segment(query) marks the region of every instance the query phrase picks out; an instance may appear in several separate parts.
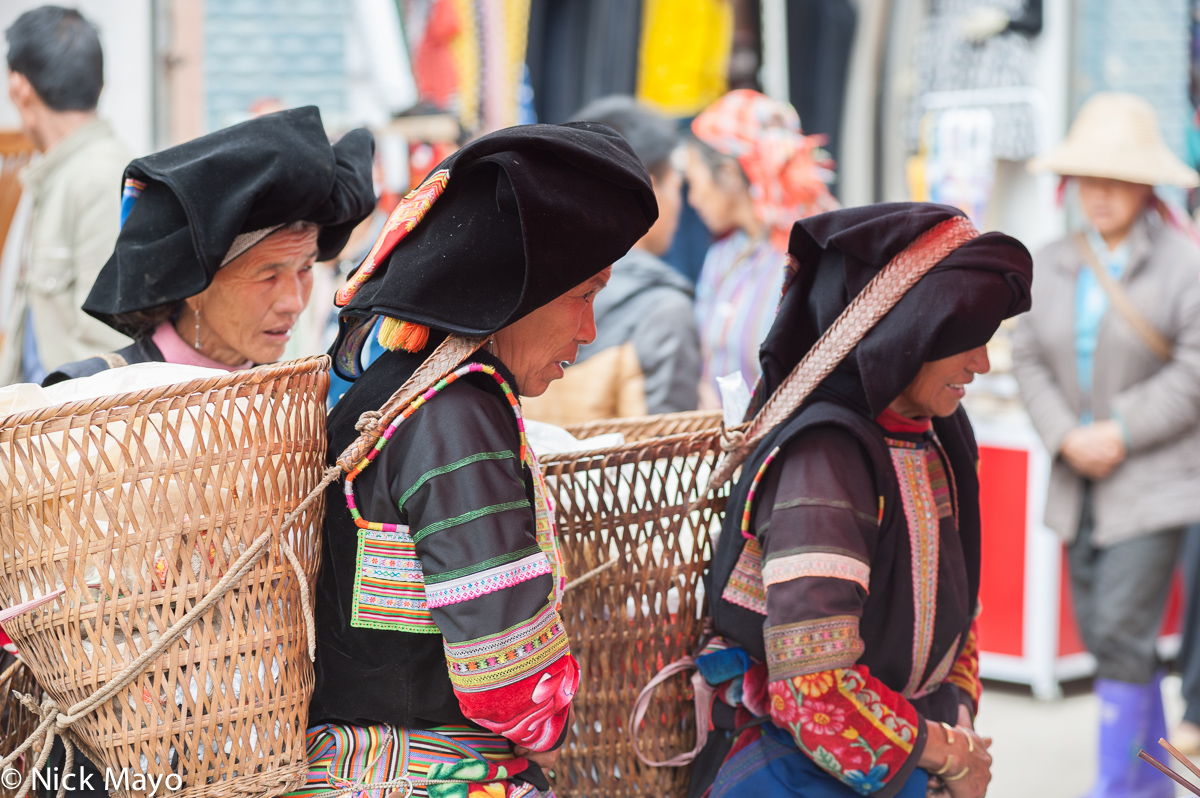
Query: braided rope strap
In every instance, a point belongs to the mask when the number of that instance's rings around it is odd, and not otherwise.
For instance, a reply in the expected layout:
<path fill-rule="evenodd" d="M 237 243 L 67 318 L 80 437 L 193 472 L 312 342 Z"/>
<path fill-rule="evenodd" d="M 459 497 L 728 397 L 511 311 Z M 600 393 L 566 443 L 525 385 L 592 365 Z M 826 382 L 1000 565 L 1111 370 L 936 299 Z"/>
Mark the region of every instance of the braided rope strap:
<path fill-rule="evenodd" d="M 704 495 L 724 484 L 768 433 L 794 413 L 811 393 L 919 280 L 954 250 L 977 237 L 980 233 L 966 217 L 954 217 L 938 224 L 921 234 L 886 265 L 851 302 L 773 393 L 752 421 L 729 430 L 722 430 L 722 448 L 727 453 L 714 469 Z"/>
<path fill-rule="evenodd" d="M 352 470 L 376 444 L 386 426 L 400 414 L 412 399 L 443 378 L 483 345 L 487 339 L 451 335 L 444 340 L 379 410 L 364 413 L 356 426 L 359 436 L 338 458 L 337 464 L 326 469 L 321 480 L 300 503 L 284 518 L 277 531 L 265 530 L 235 561 L 214 587 L 157 639 L 155 643 L 92 695 L 63 711 L 48 695 L 39 706 L 29 695 L 19 695 L 18 700 L 39 718 L 38 726 L 23 743 L 0 761 L 0 770 L 9 767 L 41 740 L 41 750 L 13 798 L 25 798 L 33 788 L 33 774 L 44 767 L 56 737 L 62 737 L 66 750 L 65 773 L 73 766 L 75 744 L 68 730 L 76 721 L 92 712 L 141 675 L 147 666 L 183 635 L 200 617 L 229 591 L 237 586 L 269 550 L 272 539 L 278 536 L 282 553 L 299 578 L 302 610 L 305 621 L 310 660 L 315 658 L 315 624 L 308 585 L 298 559 L 283 535 L 343 472 Z M 55 798 L 64 798 L 68 781 L 63 779 Z"/>

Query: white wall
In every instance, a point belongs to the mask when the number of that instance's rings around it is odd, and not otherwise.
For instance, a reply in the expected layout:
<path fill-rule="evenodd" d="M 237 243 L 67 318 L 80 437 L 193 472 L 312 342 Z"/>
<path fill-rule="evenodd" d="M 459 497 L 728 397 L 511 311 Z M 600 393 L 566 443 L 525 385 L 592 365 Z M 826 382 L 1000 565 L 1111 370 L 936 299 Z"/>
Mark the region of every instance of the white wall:
<path fill-rule="evenodd" d="M 153 146 L 153 58 L 151 0 L 60 0 L 61 4 L 75 7 L 99 28 L 105 59 L 105 87 L 100 99 L 99 112 L 112 124 L 118 135 L 136 156 L 151 153 Z M 46 4 L 38 0 L 0 0 L 0 30 L 6 30 L 22 12 Z M 0 128 L 19 127 L 19 117 L 7 97 L 6 81 L 0 93 Z M 7 46 L 0 41 L 0 50 L 7 52 Z"/>
<path fill-rule="evenodd" d="M 1055 203 L 1059 177 L 1050 174 L 1030 175 L 1022 163 L 1002 162 L 997 174 L 995 198 L 987 226 L 1015 235 L 1033 252 L 1066 233 L 1065 211 Z M 1045 98 L 1045 108 L 1042 117 L 1043 127 L 1039 132 L 1043 151 L 1058 144 L 1066 134 L 1070 111 L 1070 83 L 1074 72 L 1071 61 L 1072 3 L 1068 0 L 1044 0 L 1044 29 L 1033 41 L 1034 67 L 1032 71 L 1035 86 Z"/>

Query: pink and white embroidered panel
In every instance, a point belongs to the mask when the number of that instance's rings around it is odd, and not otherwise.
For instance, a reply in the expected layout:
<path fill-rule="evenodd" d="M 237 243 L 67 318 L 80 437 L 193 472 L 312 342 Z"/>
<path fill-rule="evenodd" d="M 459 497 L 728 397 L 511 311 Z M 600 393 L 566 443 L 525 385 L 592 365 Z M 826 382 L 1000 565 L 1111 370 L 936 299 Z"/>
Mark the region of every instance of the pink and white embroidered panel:
<path fill-rule="evenodd" d="M 762 569 L 762 577 L 765 587 L 805 577 L 824 577 L 841 579 L 854 582 L 869 592 L 870 570 L 868 565 L 853 557 L 829 552 L 805 552 L 769 559 Z"/>
<path fill-rule="evenodd" d="M 510 563 L 437 584 L 426 584 L 425 589 L 428 608 L 435 608 L 463 602 L 516 585 L 544 574 L 552 574 L 552 569 L 545 554 L 540 552 Z"/>

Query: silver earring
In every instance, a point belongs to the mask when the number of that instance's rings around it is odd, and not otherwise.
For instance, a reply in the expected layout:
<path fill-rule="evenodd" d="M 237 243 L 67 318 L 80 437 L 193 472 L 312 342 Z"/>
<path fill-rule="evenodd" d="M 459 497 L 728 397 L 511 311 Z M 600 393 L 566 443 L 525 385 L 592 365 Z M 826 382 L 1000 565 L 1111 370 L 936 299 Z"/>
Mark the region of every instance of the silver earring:
<path fill-rule="evenodd" d="M 195 311 L 195 330 L 194 349 L 200 350 L 201 346 L 200 341 L 200 312 L 198 308 Z"/>

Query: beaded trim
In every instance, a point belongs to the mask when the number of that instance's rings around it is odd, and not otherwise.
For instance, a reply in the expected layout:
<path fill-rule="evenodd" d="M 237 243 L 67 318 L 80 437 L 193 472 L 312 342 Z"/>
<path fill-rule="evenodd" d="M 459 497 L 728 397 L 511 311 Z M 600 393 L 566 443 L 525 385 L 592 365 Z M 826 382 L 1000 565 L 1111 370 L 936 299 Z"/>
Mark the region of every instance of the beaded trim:
<path fill-rule="evenodd" d="M 375 531 L 396 532 L 401 525 L 370 522 L 363 519 L 357 508 L 353 485 L 354 480 L 378 455 L 394 434 L 400 424 L 436 395 L 462 377 L 472 373 L 483 373 L 493 377 L 499 385 L 510 405 L 516 418 L 520 442 L 519 458 L 528 466 L 535 467 L 530 458 L 524 423 L 518 399 L 505 379 L 491 366 L 478 363 L 469 363 L 458 368 L 433 385 L 419 397 L 413 400 L 385 430 L 375 445 L 368 453 L 345 477 L 343 489 L 349 511 L 357 527 Z"/>
<path fill-rule="evenodd" d="M 777 446 L 768 454 L 759 468 L 752 481 L 743 510 L 740 528 L 743 538 L 749 540 L 755 537 L 749 530 L 752 508 L 755 495 L 760 482 L 766 471 L 780 451 L 780 447 Z"/>

